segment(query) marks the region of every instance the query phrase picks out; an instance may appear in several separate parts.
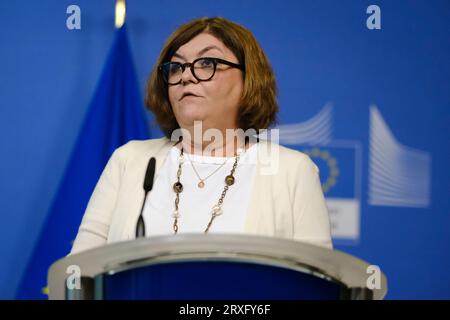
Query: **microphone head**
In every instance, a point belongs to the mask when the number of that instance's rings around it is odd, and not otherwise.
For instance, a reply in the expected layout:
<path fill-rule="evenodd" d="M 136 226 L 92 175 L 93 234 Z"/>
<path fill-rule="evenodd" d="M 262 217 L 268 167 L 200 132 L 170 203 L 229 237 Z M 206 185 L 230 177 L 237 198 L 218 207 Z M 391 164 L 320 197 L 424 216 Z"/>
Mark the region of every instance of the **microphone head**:
<path fill-rule="evenodd" d="M 146 193 L 150 191 L 152 189 L 154 180 L 155 170 L 156 164 L 156 160 L 154 157 L 150 158 L 150 159 L 148 164 L 143 187 Z"/>

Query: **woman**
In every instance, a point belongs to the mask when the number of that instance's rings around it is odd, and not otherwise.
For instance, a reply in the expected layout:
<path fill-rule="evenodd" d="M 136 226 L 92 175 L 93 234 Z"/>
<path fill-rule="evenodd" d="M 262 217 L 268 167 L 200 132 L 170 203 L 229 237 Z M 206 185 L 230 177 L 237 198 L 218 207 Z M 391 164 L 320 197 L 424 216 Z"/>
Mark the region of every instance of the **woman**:
<path fill-rule="evenodd" d="M 222 18 L 201 18 L 182 26 L 169 37 L 151 74 L 148 85 L 146 105 L 153 112 L 165 138 L 130 142 L 115 151 L 104 170 L 90 199 L 71 253 L 77 252 L 112 242 L 133 239 L 141 211 L 146 230 L 146 236 L 164 235 L 191 232 L 249 234 L 293 239 L 332 248 L 329 219 L 316 165 L 305 154 L 262 140 L 256 140 L 247 132 L 268 128 L 274 123 L 278 109 L 274 74 L 264 53 L 251 33 L 241 26 Z M 142 185 L 150 157 L 156 158 L 156 173 L 153 188 L 146 198 Z"/>

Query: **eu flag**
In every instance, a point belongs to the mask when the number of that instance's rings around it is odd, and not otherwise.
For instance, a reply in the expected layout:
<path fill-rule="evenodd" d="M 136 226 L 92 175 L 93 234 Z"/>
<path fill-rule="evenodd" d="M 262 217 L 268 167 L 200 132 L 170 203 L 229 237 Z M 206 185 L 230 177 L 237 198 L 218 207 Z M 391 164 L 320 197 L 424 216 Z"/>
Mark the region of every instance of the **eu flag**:
<path fill-rule="evenodd" d="M 143 104 L 140 95 L 126 31 L 126 26 L 116 29 L 115 39 L 80 132 L 63 177 L 32 254 L 16 295 L 18 299 L 46 299 L 47 273 L 48 269 L 53 262 L 69 253 L 90 196 L 101 173 L 113 151 L 118 147 L 133 139 L 147 139 L 149 135 Z"/>

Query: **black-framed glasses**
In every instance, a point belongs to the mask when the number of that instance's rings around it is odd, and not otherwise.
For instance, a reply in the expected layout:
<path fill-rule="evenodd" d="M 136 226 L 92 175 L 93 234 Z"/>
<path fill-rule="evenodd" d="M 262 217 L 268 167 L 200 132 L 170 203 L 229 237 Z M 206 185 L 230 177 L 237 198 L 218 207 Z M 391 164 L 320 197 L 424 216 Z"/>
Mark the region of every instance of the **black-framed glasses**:
<path fill-rule="evenodd" d="M 190 68 L 193 75 L 198 81 L 207 81 L 211 79 L 214 75 L 216 71 L 217 64 L 224 64 L 244 71 L 244 66 L 218 58 L 206 57 L 196 58 L 192 63 L 168 62 L 162 63 L 159 67 L 159 69 L 162 73 L 164 81 L 170 85 L 176 85 L 182 82 L 182 75 L 186 68 Z"/>

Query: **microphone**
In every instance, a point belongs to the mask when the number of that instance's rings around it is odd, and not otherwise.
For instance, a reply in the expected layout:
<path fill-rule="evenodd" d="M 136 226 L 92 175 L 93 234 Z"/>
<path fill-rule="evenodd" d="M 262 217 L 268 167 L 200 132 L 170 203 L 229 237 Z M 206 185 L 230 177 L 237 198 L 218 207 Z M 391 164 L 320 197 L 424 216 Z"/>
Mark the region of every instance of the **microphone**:
<path fill-rule="evenodd" d="M 139 217 L 137 222 L 136 229 L 136 238 L 146 237 L 145 236 L 145 223 L 143 217 L 143 212 L 148 192 L 152 190 L 154 181 L 156 163 L 156 159 L 153 157 L 149 160 L 148 164 L 145 177 L 143 186 L 145 193 L 144 199 Z"/>

